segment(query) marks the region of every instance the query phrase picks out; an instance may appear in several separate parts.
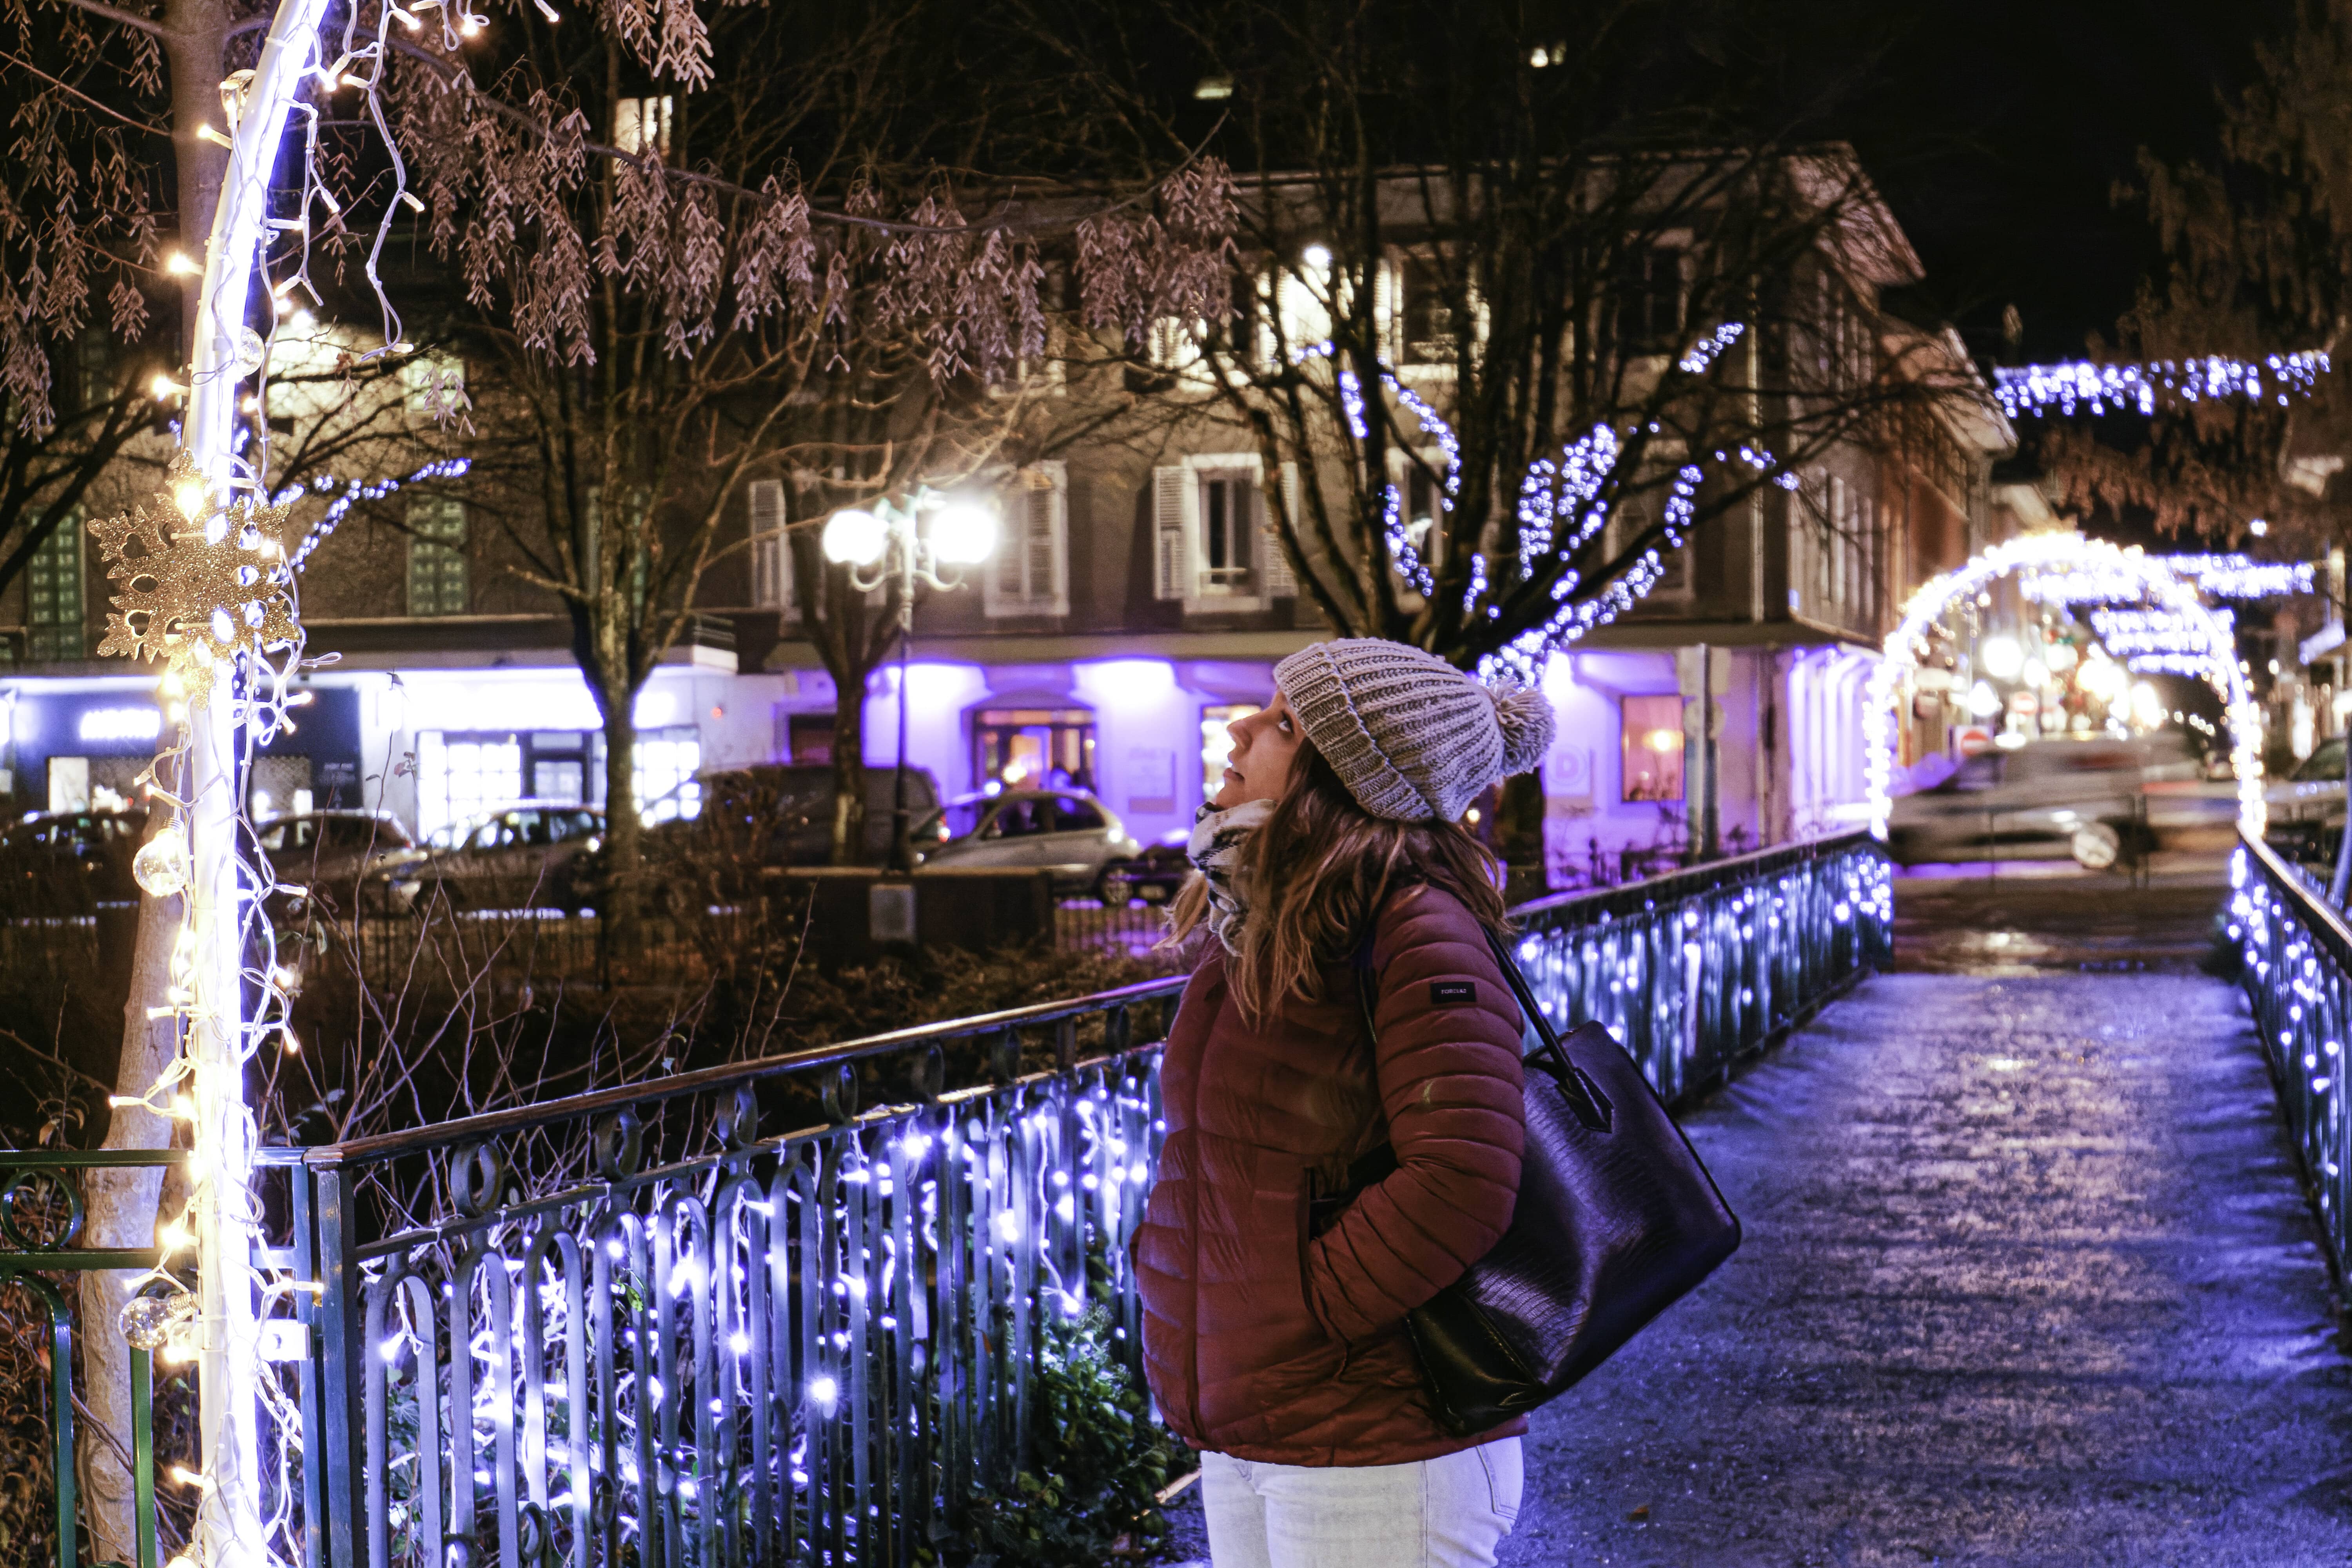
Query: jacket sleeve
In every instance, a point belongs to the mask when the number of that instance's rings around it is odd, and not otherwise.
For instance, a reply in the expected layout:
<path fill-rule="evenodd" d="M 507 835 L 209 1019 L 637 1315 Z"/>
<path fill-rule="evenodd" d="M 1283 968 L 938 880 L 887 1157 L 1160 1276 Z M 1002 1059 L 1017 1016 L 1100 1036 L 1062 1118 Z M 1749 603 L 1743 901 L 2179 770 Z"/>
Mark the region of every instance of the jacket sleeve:
<path fill-rule="evenodd" d="M 1372 953 L 1377 976 L 1375 1074 L 1398 1168 L 1351 1203 L 1338 1223 L 1307 1246 L 1306 1286 L 1309 1306 L 1328 1331 L 1348 1342 L 1387 1329 L 1456 1279 L 1499 1239 L 1510 1221 L 1517 1189 L 1524 1139 L 1520 1012 L 1472 914 L 1453 896 L 1424 886 L 1392 900 L 1382 914 Z"/>

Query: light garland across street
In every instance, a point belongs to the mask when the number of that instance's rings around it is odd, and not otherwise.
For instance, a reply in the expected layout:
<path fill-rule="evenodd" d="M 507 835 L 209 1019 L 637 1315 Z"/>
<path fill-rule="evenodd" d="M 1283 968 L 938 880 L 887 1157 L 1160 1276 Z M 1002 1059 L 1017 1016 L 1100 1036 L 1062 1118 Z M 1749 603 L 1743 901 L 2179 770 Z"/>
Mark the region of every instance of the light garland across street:
<path fill-rule="evenodd" d="M 2191 404 L 2236 397 L 2286 405 L 2291 395 L 2310 396 L 2318 376 L 2333 368 L 2325 351 L 2308 351 L 2250 360 L 2216 355 L 2136 363 L 2083 361 L 1995 368 L 1995 392 L 2005 414 L 2013 418 L 2044 415 L 2054 407 L 2062 416 L 2132 412 L 2152 416 L 2164 402 Z"/>
<path fill-rule="evenodd" d="M 2214 598 L 2240 600 L 2290 596 L 2313 593 L 2316 569 L 2309 563 L 2260 563 L 2240 554 L 2180 554 L 2142 557 L 2161 563 L 2179 578 L 2194 584 L 2200 592 Z M 2143 595 L 2142 574 L 2094 563 L 2026 571 L 2021 574 L 2020 592 L 2030 601 L 2056 605 L 2132 602 Z"/>
<path fill-rule="evenodd" d="M 1932 578 L 1911 596 L 1870 680 L 1864 713 L 1867 799 L 1872 832 L 1884 840 L 1891 819 L 1895 705 L 1928 631 L 1952 604 L 1968 602 L 1990 584 L 2003 577 L 2066 574 L 2094 577 L 2116 588 L 2111 601 L 2146 601 L 2204 633 L 2192 672 L 2210 682 L 2222 697 L 2230 727 L 2242 827 L 2258 836 L 2266 818 L 2262 757 L 2263 715 L 2236 653 L 2231 626 L 2204 604 L 2194 579 L 2174 569 L 2168 559 L 2074 533 L 2046 532 L 2024 535 L 1992 546 L 1962 566 Z"/>

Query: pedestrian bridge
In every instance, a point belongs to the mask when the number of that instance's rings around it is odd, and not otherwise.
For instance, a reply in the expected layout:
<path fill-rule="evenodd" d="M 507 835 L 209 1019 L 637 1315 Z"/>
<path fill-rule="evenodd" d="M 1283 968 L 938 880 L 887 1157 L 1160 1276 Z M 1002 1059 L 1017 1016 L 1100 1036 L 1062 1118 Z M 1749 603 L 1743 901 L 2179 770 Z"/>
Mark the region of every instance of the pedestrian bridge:
<path fill-rule="evenodd" d="M 2312 1564 L 2352 1562 L 2352 1387 L 2326 1247 L 2245 991 L 2200 969 L 2231 889 L 2218 863 L 2162 872 L 2142 891 L 2087 875 L 1897 881 L 1894 960 L 1685 1119 L 1747 1229 L 1747 1244 L 1706 1287 L 1535 1421 L 1528 1501 L 1505 1563 L 1747 1564 Z M 2305 1016 L 2333 1009 L 2313 971 L 2302 976 Z M 2342 1127 L 2327 1097 L 2312 1130 L 2333 1150 Z M 2335 1067 L 2324 1037 L 2295 1092 Z"/>
<path fill-rule="evenodd" d="M 2301 875 L 2258 843 L 2126 879 L 2010 866 L 1897 879 L 1867 835 L 1803 844 L 1523 910 L 1519 956 L 1556 1018 L 1607 1022 L 1675 1104 L 1748 1232 L 1730 1263 L 1534 1423 L 1526 1505 L 1507 1563 L 2338 1564 L 2352 1559 L 2352 1374 L 2336 1333 L 2348 1152 L 2336 1080 L 2352 989 L 2352 932 Z M 1124 1256 L 1157 1153 L 1157 1054 L 1181 982 L 1166 981 L 320 1149 L 269 1152 L 268 1330 L 262 1519 L 284 1561 L 315 1568 L 915 1563 L 1002 1512 L 1057 1441 L 1041 1374 L 1084 1321 L 1114 1360 L 1132 1356 L 1138 1308 Z M 31 1226 L 14 1217 L 0 1266 L 56 1300 L 58 1365 L 70 1364 L 60 1269 L 137 1264 Z M 71 1422 L 62 1383 L 52 1417 L 62 1531 L 43 1557 L 76 1563 Z M 0 1183 L 71 1183 L 91 1158 L 0 1151 Z M 152 1446 L 141 1435 L 137 1560 L 157 1563 Z M 1200 1552 L 1196 1499 L 1177 1503 L 1178 1546 Z M 144 1396 L 151 1350 L 131 1351 L 132 1389 Z"/>

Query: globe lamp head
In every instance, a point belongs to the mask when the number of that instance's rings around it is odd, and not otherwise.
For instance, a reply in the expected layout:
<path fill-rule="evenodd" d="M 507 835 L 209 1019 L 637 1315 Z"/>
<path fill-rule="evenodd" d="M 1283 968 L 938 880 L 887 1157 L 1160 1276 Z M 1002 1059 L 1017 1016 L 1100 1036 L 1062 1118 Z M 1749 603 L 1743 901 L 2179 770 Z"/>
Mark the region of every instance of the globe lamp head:
<path fill-rule="evenodd" d="M 930 519 L 929 539 L 934 552 L 942 563 L 952 564 L 975 564 L 987 560 L 998 543 L 998 523 L 993 512 L 985 507 L 971 501 L 953 501 L 940 509 Z"/>
<path fill-rule="evenodd" d="M 863 566 L 869 565 L 880 558 L 887 544 L 887 528 L 881 519 L 870 512 L 854 509 L 835 512 L 826 522 L 822 540 L 824 553 L 829 562 Z"/>

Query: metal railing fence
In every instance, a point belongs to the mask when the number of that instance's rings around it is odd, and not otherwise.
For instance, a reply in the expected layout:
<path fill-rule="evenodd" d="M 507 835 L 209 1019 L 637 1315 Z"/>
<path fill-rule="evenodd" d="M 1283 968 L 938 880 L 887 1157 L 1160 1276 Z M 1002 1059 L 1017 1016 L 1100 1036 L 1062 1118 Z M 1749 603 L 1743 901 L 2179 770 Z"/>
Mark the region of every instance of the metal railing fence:
<path fill-rule="evenodd" d="M 1048 1315 L 1103 1310 L 1121 1358 L 1133 1363 L 1141 1322 L 1126 1255 L 1158 1149 L 1157 1053 L 1182 982 L 1173 977 L 1084 999 L 992 1015 L 307 1152 L 292 1173 L 318 1219 L 316 1322 L 324 1395 L 305 1450 L 319 1457 L 315 1563 L 442 1568 L 449 1550 L 500 1565 L 910 1563 L 952 1527 L 978 1490 L 1007 1490 L 1028 1456 L 1030 1376 Z M 770 1138 L 758 1134 L 761 1086 L 811 1075 L 824 1084 L 830 1122 Z M 583 1162 L 555 1190 L 522 1191 L 501 1151 L 530 1137 Z M 895 1060 L 916 1100 L 860 1111 L 857 1065 Z M 945 1047 L 978 1045 L 995 1081 L 940 1094 Z M 442 1183 L 423 1219 L 385 1232 L 420 1162 Z M 1048 1036 L 1057 1066 L 1021 1076 L 1022 1037 Z M 1087 1025 L 1099 1054 L 1078 1059 Z"/>
<path fill-rule="evenodd" d="M 1866 832 L 1786 846 L 1615 889 L 1546 899 L 1520 907 L 1517 954 L 1537 993 L 1556 1005 L 1553 1020 L 1563 1028 L 1595 1018 L 1615 1033 L 1669 1102 L 1722 1079 L 1739 1058 L 1762 1047 L 1863 973 L 1891 957 L 1892 878 L 1882 847 Z"/>
<path fill-rule="evenodd" d="M 2352 1301 L 2352 1289 L 2347 1289 L 2347 1259 L 2352 1257 L 2352 1134 L 2344 1108 L 2344 1053 L 2352 1026 L 2352 928 L 2344 912 L 2330 906 L 2311 877 L 2258 837 L 2242 836 L 2231 862 L 2231 891 L 2225 931 L 2237 950 L 2241 976 L 2331 1256 L 2338 1289 Z"/>
<path fill-rule="evenodd" d="M 158 1251 L 77 1247 L 86 1211 L 81 1175 L 91 1169 L 168 1166 L 186 1160 L 180 1151 L 0 1151 L 0 1288 L 14 1286 L 30 1294 L 46 1321 L 49 1461 L 55 1501 L 53 1554 L 58 1568 L 74 1568 L 84 1560 L 79 1547 L 74 1377 L 79 1275 L 94 1270 L 152 1270 L 161 1258 Z M 128 1443 L 133 1492 L 136 1568 L 157 1568 L 158 1544 L 152 1401 L 153 1352 L 133 1345 L 126 1348 L 133 1428 Z M 96 1331 L 120 1332 L 116 1324 L 105 1324 Z"/>
<path fill-rule="evenodd" d="M 1159 1054 L 1184 981 L 1171 977 L 1072 1001 L 946 1023 L 316 1149 L 266 1151 L 265 1209 L 283 1225 L 258 1261 L 301 1282 L 268 1309 L 302 1325 L 274 1339 L 308 1348 L 277 1368 L 302 1428 L 289 1499 L 309 1568 L 751 1568 L 751 1564 L 907 1564 L 924 1558 L 1027 1462 L 1033 1378 L 1052 1316 L 1094 1312 L 1118 1359 L 1139 1363 L 1140 1302 L 1127 1258 L 1159 1152 Z M 1820 1005 L 1887 953 L 1892 890 L 1878 847 L 1858 835 L 1779 849 L 1602 892 L 1546 900 L 1519 910 L 1523 962 L 1560 1020 L 1609 1023 L 1669 1097 L 1692 1092 Z M 824 1108 L 818 1124 L 762 1137 L 761 1102 Z M 944 1090 L 949 1055 L 986 1064 L 974 1088 Z M 892 1084 L 893 1104 L 860 1108 L 861 1083 Z"/>

